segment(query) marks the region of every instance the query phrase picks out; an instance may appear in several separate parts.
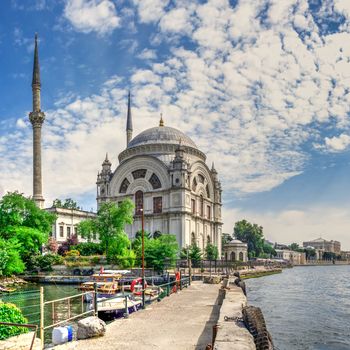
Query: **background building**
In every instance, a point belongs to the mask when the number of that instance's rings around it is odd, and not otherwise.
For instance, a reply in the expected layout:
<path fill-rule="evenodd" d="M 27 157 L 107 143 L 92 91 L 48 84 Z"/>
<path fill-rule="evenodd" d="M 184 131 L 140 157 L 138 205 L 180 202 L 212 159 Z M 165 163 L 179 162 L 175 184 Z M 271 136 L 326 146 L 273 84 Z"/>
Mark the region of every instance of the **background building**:
<path fill-rule="evenodd" d="M 312 247 L 316 249 L 317 250 L 322 250 L 325 252 L 329 252 L 337 254 L 340 254 L 341 250 L 341 243 L 338 241 L 333 241 L 335 240 L 328 241 L 324 239 L 320 238 L 314 240 L 303 242 L 303 247 Z"/>
<path fill-rule="evenodd" d="M 306 262 L 306 257 L 305 253 L 290 250 L 280 249 L 275 249 L 275 250 L 277 254 L 275 257 L 276 259 L 280 259 L 288 261 L 294 265 L 298 265 L 305 264 Z"/>
<path fill-rule="evenodd" d="M 232 261 L 241 261 L 245 262 L 248 261 L 248 248 L 247 243 L 243 243 L 242 241 L 235 239 L 230 242 L 223 245 L 223 253 L 225 260 Z"/>
<path fill-rule="evenodd" d="M 127 136 L 127 147 L 119 155 L 119 164 L 113 172 L 107 155 L 102 165 L 102 170 L 97 177 L 97 206 L 106 201 L 119 202 L 127 198 L 131 199 L 135 204 L 135 210 L 134 223 L 126 227 L 126 231 L 131 239 L 141 228 L 141 214 L 144 209 L 145 225 L 145 230 L 151 233 L 157 231 L 176 235 L 180 247 L 185 247 L 195 242 L 203 250 L 208 242 L 216 245 L 221 253 L 221 232 L 222 228 L 221 209 L 221 185 L 218 179 L 218 175 L 213 165 L 210 170 L 206 164 L 206 156 L 189 137 L 179 130 L 164 125 L 162 116 L 159 125 L 146 130 L 132 139 L 132 125 L 130 99 L 129 95 L 126 132 Z"/>

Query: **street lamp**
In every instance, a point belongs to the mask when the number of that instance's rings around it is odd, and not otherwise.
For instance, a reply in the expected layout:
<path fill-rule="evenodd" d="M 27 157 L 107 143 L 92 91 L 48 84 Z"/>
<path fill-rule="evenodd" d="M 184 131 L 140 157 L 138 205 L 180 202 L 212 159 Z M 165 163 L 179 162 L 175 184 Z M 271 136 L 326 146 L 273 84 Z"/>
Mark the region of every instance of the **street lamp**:
<path fill-rule="evenodd" d="M 144 266 L 145 268 L 144 259 L 144 209 L 142 208 L 140 209 L 141 213 L 141 217 L 142 231 L 142 276 L 141 274 L 142 280 L 142 303 L 143 309 L 145 306 L 145 273 Z"/>

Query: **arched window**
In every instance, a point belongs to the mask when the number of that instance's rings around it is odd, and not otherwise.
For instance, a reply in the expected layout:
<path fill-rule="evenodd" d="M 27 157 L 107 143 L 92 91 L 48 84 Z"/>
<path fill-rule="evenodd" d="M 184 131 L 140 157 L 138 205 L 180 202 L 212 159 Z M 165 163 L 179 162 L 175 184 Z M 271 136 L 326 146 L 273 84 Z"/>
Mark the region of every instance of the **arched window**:
<path fill-rule="evenodd" d="M 236 261 L 236 256 L 235 252 L 231 252 L 230 260 L 232 261 Z"/>
<path fill-rule="evenodd" d="M 243 252 L 240 252 L 239 255 L 239 260 L 242 261 L 243 261 L 244 257 L 244 256 Z"/>
<path fill-rule="evenodd" d="M 145 177 L 147 170 L 145 169 L 139 169 L 132 172 L 132 174 L 134 179 L 143 178 Z"/>
<path fill-rule="evenodd" d="M 199 174 L 198 175 L 198 179 L 200 183 L 204 184 L 205 179 L 203 175 Z"/>
<path fill-rule="evenodd" d="M 204 215 L 204 199 L 202 195 L 200 197 L 200 216 L 203 217 Z"/>
<path fill-rule="evenodd" d="M 125 178 L 122 183 L 120 187 L 120 188 L 119 192 L 122 193 L 126 193 L 127 191 L 127 189 L 130 183 L 127 178 Z"/>
<path fill-rule="evenodd" d="M 150 182 L 153 188 L 154 189 L 158 189 L 162 187 L 160 186 L 162 186 L 160 181 L 158 177 L 154 172 L 150 178 L 149 177 L 149 182 Z"/>
<path fill-rule="evenodd" d="M 192 184 L 192 190 L 195 192 L 197 188 L 197 182 L 196 178 L 194 178 Z"/>
<path fill-rule="evenodd" d="M 210 194 L 209 187 L 210 186 L 206 185 L 206 195 L 208 199 L 210 198 Z"/>
<path fill-rule="evenodd" d="M 135 215 L 140 215 L 142 214 L 143 204 L 143 192 L 141 191 L 137 191 L 135 194 Z"/>
<path fill-rule="evenodd" d="M 209 235 L 207 237 L 207 244 L 210 244 L 211 243 L 211 239 Z"/>
<path fill-rule="evenodd" d="M 195 234 L 196 233 L 192 232 L 191 237 L 191 244 L 194 245 L 196 244 L 196 239 Z"/>

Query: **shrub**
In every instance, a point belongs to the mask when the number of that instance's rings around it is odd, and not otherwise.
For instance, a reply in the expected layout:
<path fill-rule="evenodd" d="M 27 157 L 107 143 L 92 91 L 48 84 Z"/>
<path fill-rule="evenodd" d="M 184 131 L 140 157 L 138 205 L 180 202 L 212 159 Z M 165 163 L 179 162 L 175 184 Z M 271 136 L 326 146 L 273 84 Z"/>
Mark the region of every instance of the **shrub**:
<path fill-rule="evenodd" d="M 47 247 L 49 251 L 55 254 L 57 254 L 58 250 L 58 244 L 55 238 L 51 237 L 50 237 L 47 244 Z"/>
<path fill-rule="evenodd" d="M 91 259 L 91 263 L 94 264 L 99 264 L 101 259 L 99 256 L 93 256 Z"/>
<path fill-rule="evenodd" d="M 76 256 L 80 256 L 80 252 L 78 250 L 72 249 L 74 250 L 71 250 L 67 252 L 66 252 L 65 256 L 68 257 Z"/>
<path fill-rule="evenodd" d="M 63 264 L 64 259 L 63 258 L 63 257 L 57 254 L 47 254 L 45 255 L 35 255 L 30 257 L 27 261 L 27 270 L 30 271 L 35 270 L 48 271 L 52 271 L 52 266 L 54 265 L 58 265 Z"/>
<path fill-rule="evenodd" d="M 0 303 L 0 322 L 18 323 L 22 324 L 24 323 L 28 323 L 28 321 L 23 315 L 20 309 L 16 307 L 16 305 L 9 303 Z M 14 326 L 0 326 L 0 340 L 6 339 L 10 337 L 28 332 L 28 329 L 26 328 Z"/>
<path fill-rule="evenodd" d="M 80 243 L 76 245 L 71 247 L 71 249 L 74 249 L 79 251 L 82 256 L 98 255 L 102 255 L 104 252 L 104 250 L 100 243 L 87 242 L 83 242 L 85 243 Z"/>
<path fill-rule="evenodd" d="M 64 242 L 61 245 L 58 249 L 58 254 L 62 255 L 66 255 L 64 254 L 72 248 L 70 247 L 77 245 L 78 243 L 77 235 L 73 235 L 73 236 L 69 238 Z"/>

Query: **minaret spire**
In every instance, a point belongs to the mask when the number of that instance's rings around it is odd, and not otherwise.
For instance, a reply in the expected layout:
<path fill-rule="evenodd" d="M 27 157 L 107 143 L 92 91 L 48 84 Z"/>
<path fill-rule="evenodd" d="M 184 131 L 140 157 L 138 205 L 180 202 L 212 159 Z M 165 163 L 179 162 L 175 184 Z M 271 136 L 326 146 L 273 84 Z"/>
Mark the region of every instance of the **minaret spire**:
<path fill-rule="evenodd" d="M 128 97 L 128 101 L 127 118 L 126 129 L 127 145 L 127 147 L 132 138 L 133 127 L 132 124 L 131 106 L 131 96 L 130 91 L 129 89 Z"/>
<path fill-rule="evenodd" d="M 37 34 L 35 34 L 34 62 L 33 67 L 32 87 L 33 103 L 33 111 L 29 113 L 29 118 L 32 125 L 33 131 L 33 198 L 35 202 L 39 208 L 44 208 L 44 199 L 42 195 L 42 177 L 41 154 L 41 131 L 42 125 L 45 119 L 45 114 L 41 110 L 41 98 L 40 94 L 41 90 L 40 73 Z"/>
<path fill-rule="evenodd" d="M 160 115 L 160 119 L 159 126 L 162 127 L 164 126 L 163 116 L 162 112 Z"/>

